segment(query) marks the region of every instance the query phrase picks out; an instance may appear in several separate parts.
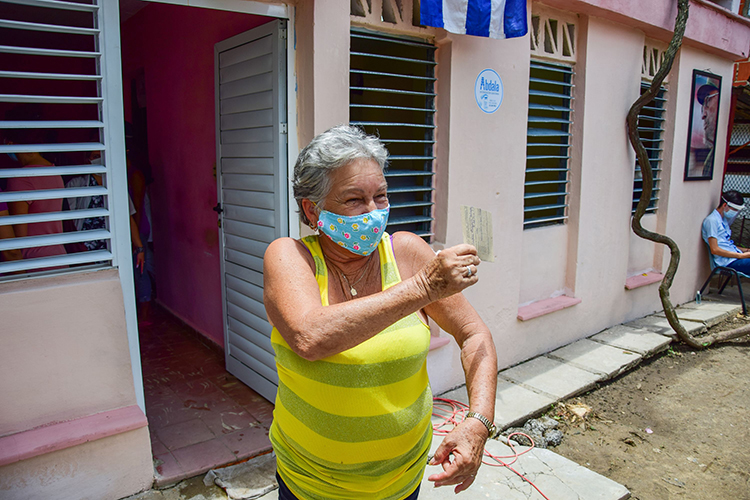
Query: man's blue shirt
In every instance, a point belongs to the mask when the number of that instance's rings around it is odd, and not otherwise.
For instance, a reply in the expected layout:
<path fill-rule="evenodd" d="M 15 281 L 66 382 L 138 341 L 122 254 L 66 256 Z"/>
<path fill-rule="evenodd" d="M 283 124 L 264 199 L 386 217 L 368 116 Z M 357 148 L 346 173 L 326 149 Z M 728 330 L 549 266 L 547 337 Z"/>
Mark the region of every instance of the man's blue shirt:
<path fill-rule="evenodd" d="M 724 217 L 715 210 L 705 218 L 702 224 L 702 236 L 707 245 L 710 237 L 716 238 L 719 248 L 733 252 L 741 253 L 734 243 L 731 239 L 731 231 Z M 738 259 L 715 255 L 713 257 L 717 266 L 725 266 Z"/>

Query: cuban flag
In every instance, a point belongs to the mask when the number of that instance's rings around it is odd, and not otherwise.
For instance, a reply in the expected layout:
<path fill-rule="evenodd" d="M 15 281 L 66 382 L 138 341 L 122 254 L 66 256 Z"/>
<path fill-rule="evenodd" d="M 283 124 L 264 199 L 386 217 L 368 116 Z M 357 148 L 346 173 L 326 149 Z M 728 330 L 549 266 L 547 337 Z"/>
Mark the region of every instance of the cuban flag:
<path fill-rule="evenodd" d="M 473 35 L 498 39 L 520 37 L 527 34 L 527 0 L 421 0 L 420 15 L 422 25 L 443 28 L 452 33 Z"/>

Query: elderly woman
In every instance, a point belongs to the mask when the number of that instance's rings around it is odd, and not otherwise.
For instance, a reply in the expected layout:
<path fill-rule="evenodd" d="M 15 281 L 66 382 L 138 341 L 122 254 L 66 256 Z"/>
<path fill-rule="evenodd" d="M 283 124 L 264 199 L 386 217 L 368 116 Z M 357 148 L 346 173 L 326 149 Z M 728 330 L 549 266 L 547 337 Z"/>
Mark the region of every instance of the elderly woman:
<path fill-rule="evenodd" d="M 479 259 L 473 246 L 459 245 L 435 254 L 425 241 L 410 232 L 384 233 L 390 208 L 384 171 L 388 153 L 379 140 L 351 126 L 337 126 L 317 136 L 300 154 L 295 167 L 293 185 L 302 220 L 319 233 L 299 240 L 281 238 L 269 245 L 264 260 L 265 306 L 273 328 L 271 339 L 276 355 L 279 385 L 270 437 L 276 454 L 281 499 L 416 499 L 433 437 L 431 419 L 432 397 L 425 367 L 430 338 L 427 315 L 458 341 L 470 399 L 470 414 L 444 440 L 430 463 L 444 470 L 427 478 L 437 486 L 456 485 L 456 493 L 472 485 L 493 420 L 497 369 L 495 348 L 490 332 L 460 291 L 476 283 Z"/>

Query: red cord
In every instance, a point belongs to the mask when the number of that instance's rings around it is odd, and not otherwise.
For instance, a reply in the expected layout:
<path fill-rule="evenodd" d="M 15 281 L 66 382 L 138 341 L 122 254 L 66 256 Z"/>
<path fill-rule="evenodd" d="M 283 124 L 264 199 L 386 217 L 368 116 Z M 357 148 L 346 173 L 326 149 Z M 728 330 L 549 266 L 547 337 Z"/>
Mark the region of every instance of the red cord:
<path fill-rule="evenodd" d="M 508 440 L 507 444 L 513 452 L 513 455 L 505 456 L 496 456 L 492 454 L 485 448 L 484 455 L 495 461 L 494 463 L 483 460 L 482 463 L 489 466 L 498 467 L 506 467 L 532 486 L 544 499 L 550 500 L 537 486 L 523 475 L 510 466 L 522 455 L 532 450 L 535 446 L 532 437 L 518 431 L 507 436 Z M 456 426 L 464 420 L 465 416 L 469 409 L 468 405 L 458 401 L 441 398 L 433 398 L 433 416 L 444 419 L 442 422 L 433 423 L 433 435 L 446 436 L 454 426 Z M 517 452 L 510 438 L 515 435 L 522 435 L 529 439 L 531 445 L 528 449 L 521 452 Z M 511 463 L 506 463 L 501 459 L 512 459 Z"/>

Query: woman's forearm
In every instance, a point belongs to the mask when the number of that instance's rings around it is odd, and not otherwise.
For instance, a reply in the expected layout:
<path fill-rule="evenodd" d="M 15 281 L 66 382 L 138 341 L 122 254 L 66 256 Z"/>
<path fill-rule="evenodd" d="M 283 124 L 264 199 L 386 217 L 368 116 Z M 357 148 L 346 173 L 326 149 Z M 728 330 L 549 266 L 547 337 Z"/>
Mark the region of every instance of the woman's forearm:
<path fill-rule="evenodd" d="M 402 318 L 419 310 L 431 302 L 427 288 L 417 276 L 397 284 L 386 290 L 369 296 L 325 307 L 316 308 L 281 327 L 277 326 L 282 336 L 296 353 L 306 359 L 313 361 L 347 350 L 367 340 Z"/>
<path fill-rule="evenodd" d="M 461 348 L 461 360 L 465 375 L 470 405 L 470 410 L 480 413 L 489 419 L 494 421 L 494 415 L 497 379 L 497 356 L 491 334 L 484 324 L 476 325 L 476 331 L 466 338 Z"/>

